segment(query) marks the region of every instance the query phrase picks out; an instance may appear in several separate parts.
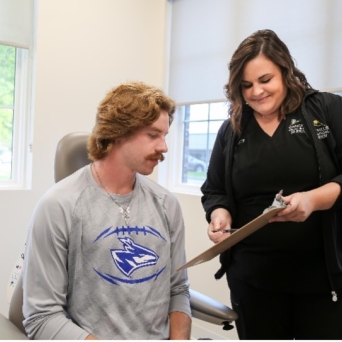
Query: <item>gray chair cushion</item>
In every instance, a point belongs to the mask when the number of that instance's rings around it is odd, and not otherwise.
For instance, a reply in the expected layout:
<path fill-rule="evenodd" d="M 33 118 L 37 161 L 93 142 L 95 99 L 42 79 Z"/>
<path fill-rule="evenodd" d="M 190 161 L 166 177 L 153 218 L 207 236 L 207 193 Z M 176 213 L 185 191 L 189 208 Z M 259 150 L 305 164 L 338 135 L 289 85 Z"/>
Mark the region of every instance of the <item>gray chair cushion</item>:
<path fill-rule="evenodd" d="M 1 314 L 0 315 L 0 340 L 28 340 L 28 337 L 19 330 L 11 321 Z"/>

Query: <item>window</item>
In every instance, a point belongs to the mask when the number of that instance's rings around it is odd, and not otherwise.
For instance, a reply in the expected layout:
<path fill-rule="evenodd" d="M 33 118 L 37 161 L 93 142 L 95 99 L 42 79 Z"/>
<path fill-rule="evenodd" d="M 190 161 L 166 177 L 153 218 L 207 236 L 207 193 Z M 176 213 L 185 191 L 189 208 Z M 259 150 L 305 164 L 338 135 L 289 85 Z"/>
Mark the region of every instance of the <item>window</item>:
<path fill-rule="evenodd" d="M 0 1 L 0 189 L 24 189 L 29 187 L 31 178 L 30 152 L 29 143 L 32 131 L 30 123 L 31 105 L 31 88 L 33 61 L 35 6 L 36 0 L 10 0 L 8 1 Z"/>
<path fill-rule="evenodd" d="M 216 137 L 218 130 L 223 122 L 228 116 L 228 108 L 226 102 L 211 102 L 213 103 L 191 104 L 187 104 L 179 106 L 175 114 L 175 120 L 171 127 L 169 136 L 167 140 L 169 148 L 167 159 L 169 162 L 173 161 L 172 166 L 168 168 L 169 172 L 161 165 L 161 172 L 164 176 L 166 171 L 168 176 L 163 178 L 163 176 L 159 177 L 161 182 L 173 191 L 200 194 L 199 188 L 203 183 L 206 177 L 206 173 L 211 153 Z"/>
<path fill-rule="evenodd" d="M 187 105 L 181 107 L 180 112 L 182 119 L 183 143 L 182 170 L 182 183 L 187 184 L 202 184 L 205 179 L 207 167 L 218 130 L 222 123 L 227 117 L 227 108 L 225 103 L 220 102 L 218 103 L 210 103 Z"/>
<path fill-rule="evenodd" d="M 26 171 L 29 152 L 28 134 L 29 132 L 28 121 L 29 123 L 27 112 L 29 114 L 27 97 L 28 79 L 28 50 L 11 46 L 0 44 L 0 188 L 24 188 L 29 184 L 25 181 L 28 179 Z"/>

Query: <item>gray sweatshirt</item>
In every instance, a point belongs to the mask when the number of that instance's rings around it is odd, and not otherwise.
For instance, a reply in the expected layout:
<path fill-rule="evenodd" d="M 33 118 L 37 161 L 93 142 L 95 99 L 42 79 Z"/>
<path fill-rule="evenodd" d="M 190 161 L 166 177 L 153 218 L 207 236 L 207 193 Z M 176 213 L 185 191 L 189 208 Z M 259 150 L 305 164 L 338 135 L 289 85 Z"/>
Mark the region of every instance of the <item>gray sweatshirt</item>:
<path fill-rule="evenodd" d="M 126 226 L 119 207 L 109 195 L 93 179 L 89 164 L 70 176 L 54 185 L 41 199 L 37 205 L 31 220 L 25 255 L 23 278 L 24 300 L 23 308 L 25 329 L 31 339 L 84 339 L 89 333 L 100 339 L 169 339 L 169 312 L 179 311 L 191 316 L 189 300 L 189 287 L 186 271 L 174 271 L 186 261 L 184 246 L 184 225 L 181 210 L 178 202 L 172 194 L 151 180 L 138 174 L 133 194 L 121 195 L 110 194 L 121 206 L 130 206 L 130 217 Z"/>

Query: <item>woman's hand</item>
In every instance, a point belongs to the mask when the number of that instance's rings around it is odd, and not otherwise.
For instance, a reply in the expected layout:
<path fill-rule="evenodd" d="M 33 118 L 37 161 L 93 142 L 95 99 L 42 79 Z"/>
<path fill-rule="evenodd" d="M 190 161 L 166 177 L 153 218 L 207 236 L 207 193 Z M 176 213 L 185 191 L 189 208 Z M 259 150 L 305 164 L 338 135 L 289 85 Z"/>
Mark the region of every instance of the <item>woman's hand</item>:
<path fill-rule="evenodd" d="M 318 188 L 305 192 L 295 193 L 288 196 L 282 196 L 282 200 L 288 205 L 285 209 L 281 210 L 278 214 L 269 220 L 269 222 L 282 222 L 286 221 L 301 222 L 305 221 L 308 217 L 313 211 L 324 210 L 330 209 L 333 205 L 340 194 L 341 190 L 340 185 L 334 182 L 330 182 Z"/>
<path fill-rule="evenodd" d="M 229 236 L 230 236 L 230 233 L 226 233 L 222 232 L 222 230 L 229 229 L 231 228 L 231 224 L 232 220 L 230 213 L 225 209 L 221 208 L 218 208 L 213 211 L 211 215 L 211 221 L 208 227 L 208 233 L 209 239 L 215 243 L 215 244 L 220 242 Z"/>
<path fill-rule="evenodd" d="M 291 195 L 287 196 L 281 196 L 282 200 L 287 204 L 287 207 L 279 212 L 278 214 L 270 219 L 269 222 L 282 222 L 286 221 L 301 222 L 305 221 L 309 215 L 313 212 L 314 208 L 310 196 L 308 192 L 302 192 L 300 193 L 295 193 Z"/>

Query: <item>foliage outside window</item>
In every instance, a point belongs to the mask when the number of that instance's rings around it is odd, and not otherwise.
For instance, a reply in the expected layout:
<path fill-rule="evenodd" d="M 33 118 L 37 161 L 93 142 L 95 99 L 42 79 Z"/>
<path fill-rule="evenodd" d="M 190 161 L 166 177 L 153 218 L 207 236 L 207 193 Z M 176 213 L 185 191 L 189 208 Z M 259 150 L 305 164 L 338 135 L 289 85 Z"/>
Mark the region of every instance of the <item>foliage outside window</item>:
<path fill-rule="evenodd" d="M 9 180 L 12 176 L 12 151 L 13 131 L 14 109 L 15 87 L 16 50 L 14 47 L 4 45 L 0 45 L 0 180 Z"/>
<path fill-rule="evenodd" d="M 31 77 L 32 63 L 30 57 L 32 57 L 29 49 L 16 47 L 10 45 L 0 44 L 0 189 L 24 189 L 29 187 L 31 183 L 31 157 L 30 142 L 32 131 L 30 116 L 31 110 L 30 105 Z"/>

